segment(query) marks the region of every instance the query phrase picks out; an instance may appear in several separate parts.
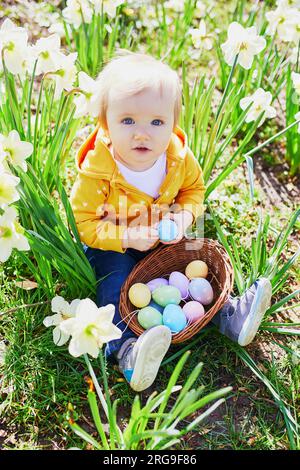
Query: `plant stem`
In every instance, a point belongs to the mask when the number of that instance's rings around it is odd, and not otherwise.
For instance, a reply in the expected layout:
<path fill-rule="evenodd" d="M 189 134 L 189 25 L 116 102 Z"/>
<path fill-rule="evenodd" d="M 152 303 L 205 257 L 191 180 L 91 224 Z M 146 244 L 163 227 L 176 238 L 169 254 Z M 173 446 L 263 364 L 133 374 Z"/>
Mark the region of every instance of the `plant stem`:
<path fill-rule="evenodd" d="M 0 316 L 3 315 L 14 312 L 18 310 L 23 308 L 27 308 L 39 305 L 47 304 L 51 302 L 51 300 L 47 300 L 49 301 L 38 302 L 30 304 L 26 304 L 18 306 L 19 307 L 12 308 L 8 310 L 1 312 L 0 311 Z"/>
<path fill-rule="evenodd" d="M 94 385 L 98 396 L 102 405 L 104 411 L 107 417 L 108 418 L 109 418 L 108 411 L 108 407 L 104 396 L 100 387 L 97 379 L 89 359 L 87 354 L 84 354 L 84 358 L 86 363 Z"/>

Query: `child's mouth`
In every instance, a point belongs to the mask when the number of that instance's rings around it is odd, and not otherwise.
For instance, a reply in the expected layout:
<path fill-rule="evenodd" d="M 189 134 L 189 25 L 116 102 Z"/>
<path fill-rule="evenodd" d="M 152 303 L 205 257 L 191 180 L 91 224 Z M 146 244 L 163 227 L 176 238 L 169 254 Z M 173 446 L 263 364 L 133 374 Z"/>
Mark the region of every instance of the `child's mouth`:
<path fill-rule="evenodd" d="M 150 149 L 143 147 L 138 147 L 140 148 L 135 148 L 135 150 L 141 152 L 145 152 L 150 151 Z"/>

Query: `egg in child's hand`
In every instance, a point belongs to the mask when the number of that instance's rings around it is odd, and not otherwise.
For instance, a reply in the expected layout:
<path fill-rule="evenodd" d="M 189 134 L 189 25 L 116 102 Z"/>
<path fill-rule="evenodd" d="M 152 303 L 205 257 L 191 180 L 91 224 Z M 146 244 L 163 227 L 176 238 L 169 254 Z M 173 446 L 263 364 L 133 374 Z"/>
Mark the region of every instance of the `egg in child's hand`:
<path fill-rule="evenodd" d="M 211 285 L 206 279 L 202 278 L 195 278 L 190 281 L 189 288 L 189 292 L 192 298 L 197 301 L 204 305 L 206 305 L 210 304 L 213 300 L 214 293 Z"/>
<path fill-rule="evenodd" d="M 187 319 L 190 323 L 193 323 L 199 319 L 204 316 L 205 312 L 204 308 L 202 304 L 196 301 L 189 301 L 184 305 L 182 309 Z"/>
<path fill-rule="evenodd" d="M 183 330 L 187 324 L 187 320 L 185 315 L 182 309 L 179 305 L 170 304 L 165 307 L 163 314 L 163 324 L 168 327 L 169 327 L 172 333 L 177 333 Z"/>
<path fill-rule="evenodd" d="M 189 294 L 188 292 L 189 280 L 185 275 L 178 271 L 174 271 L 170 274 L 169 279 L 169 285 L 176 287 L 180 290 L 182 300 L 187 298 Z"/>
<path fill-rule="evenodd" d="M 158 227 L 158 231 L 159 239 L 164 242 L 168 242 L 173 240 L 177 237 L 178 233 L 178 229 L 177 225 L 173 220 L 169 219 L 163 219 L 159 222 Z"/>
<path fill-rule="evenodd" d="M 153 291 L 153 290 L 159 287 L 164 285 L 168 285 L 169 283 L 167 279 L 163 278 L 156 278 L 150 281 L 146 284 L 149 288 L 152 293 Z"/>
<path fill-rule="evenodd" d="M 151 292 L 149 288 L 149 287 L 142 283 L 134 283 L 130 288 L 128 294 L 130 300 L 133 305 L 139 308 L 142 308 L 146 306 L 150 303 L 151 299 Z"/>
<path fill-rule="evenodd" d="M 141 309 L 138 314 L 138 321 L 141 326 L 145 329 L 147 329 L 155 326 L 162 325 L 163 321 L 163 319 L 162 315 L 159 311 L 154 308 L 150 306 L 148 306 Z"/>
<path fill-rule="evenodd" d="M 194 260 L 187 265 L 185 271 L 186 276 L 190 279 L 197 278 L 206 278 L 208 274 L 208 268 L 207 264 L 203 261 L 199 260 Z"/>
<path fill-rule="evenodd" d="M 165 286 L 159 287 L 152 292 L 152 297 L 155 302 L 160 305 L 164 307 L 168 305 L 169 304 L 179 304 L 181 300 L 181 294 L 178 288 L 168 285 L 169 286 Z"/>

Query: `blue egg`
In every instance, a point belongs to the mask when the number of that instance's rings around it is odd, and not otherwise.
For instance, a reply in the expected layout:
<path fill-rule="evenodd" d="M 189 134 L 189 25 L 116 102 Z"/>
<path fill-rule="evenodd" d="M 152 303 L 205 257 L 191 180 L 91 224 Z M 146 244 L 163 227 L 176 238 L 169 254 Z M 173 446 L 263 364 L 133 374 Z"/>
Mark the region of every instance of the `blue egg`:
<path fill-rule="evenodd" d="M 168 304 L 164 309 L 163 314 L 163 324 L 168 327 L 169 327 L 172 333 L 177 333 L 183 330 L 187 324 L 187 320 L 185 315 L 181 307 L 177 305 L 172 304 Z"/>
<path fill-rule="evenodd" d="M 173 240 L 177 237 L 178 233 L 178 229 L 177 225 L 173 220 L 169 219 L 163 219 L 159 222 L 158 226 L 158 230 L 159 238 L 161 241 L 168 242 Z"/>
<path fill-rule="evenodd" d="M 164 308 L 165 307 L 161 306 L 152 300 L 149 304 L 148 307 L 150 307 L 150 306 L 154 308 L 160 312 L 161 313 L 163 313 L 164 309 Z"/>

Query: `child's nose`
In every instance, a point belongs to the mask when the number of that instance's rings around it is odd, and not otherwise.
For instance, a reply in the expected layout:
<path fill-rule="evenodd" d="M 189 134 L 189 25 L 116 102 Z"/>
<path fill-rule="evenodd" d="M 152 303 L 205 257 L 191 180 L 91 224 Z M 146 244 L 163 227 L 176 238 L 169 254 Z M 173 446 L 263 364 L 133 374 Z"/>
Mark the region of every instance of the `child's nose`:
<path fill-rule="evenodd" d="M 142 130 L 138 131 L 137 130 L 134 136 L 134 140 L 138 141 L 141 140 L 149 140 L 149 137 L 146 131 Z"/>

